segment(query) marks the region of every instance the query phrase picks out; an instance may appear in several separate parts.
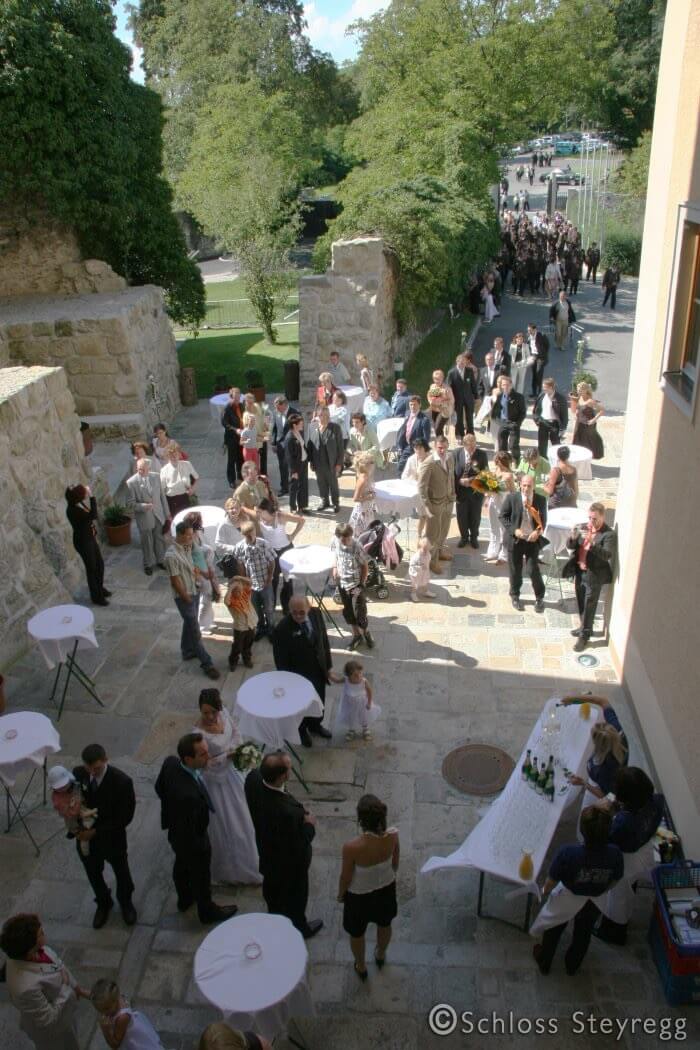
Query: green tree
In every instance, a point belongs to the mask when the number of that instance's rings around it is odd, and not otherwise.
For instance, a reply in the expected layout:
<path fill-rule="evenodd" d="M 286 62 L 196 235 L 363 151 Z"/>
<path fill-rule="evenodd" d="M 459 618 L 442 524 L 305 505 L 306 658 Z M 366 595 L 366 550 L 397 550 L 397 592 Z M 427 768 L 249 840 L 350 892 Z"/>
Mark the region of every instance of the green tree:
<path fill-rule="evenodd" d="M 113 36 L 114 21 L 108 0 L 5 0 L 0 11 L 0 109 L 2 113 L 3 149 L 0 158 L 0 200 L 8 212 L 18 207 L 32 216 L 46 214 L 75 228 L 83 253 L 103 259 L 132 283 L 153 282 L 164 286 L 171 315 L 179 321 L 197 322 L 203 316 L 204 292 L 198 269 L 187 258 L 184 239 L 173 213 L 170 189 L 161 172 L 162 107 L 156 94 L 130 81 L 130 52 Z"/>
<path fill-rule="evenodd" d="M 600 118 L 606 128 L 618 135 L 622 146 L 633 146 L 644 131 L 652 129 L 657 80 L 666 3 L 662 0 L 608 0 L 615 40 L 609 52 L 605 69 L 606 75 L 601 88 L 599 112 Z"/>
<path fill-rule="evenodd" d="M 645 131 L 641 136 L 637 144 L 629 153 L 615 173 L 614 184 L 616 191 L 629 196 L 638 200 L 646 199 L 650 160 L 652 136 L 652 131 Z"/>

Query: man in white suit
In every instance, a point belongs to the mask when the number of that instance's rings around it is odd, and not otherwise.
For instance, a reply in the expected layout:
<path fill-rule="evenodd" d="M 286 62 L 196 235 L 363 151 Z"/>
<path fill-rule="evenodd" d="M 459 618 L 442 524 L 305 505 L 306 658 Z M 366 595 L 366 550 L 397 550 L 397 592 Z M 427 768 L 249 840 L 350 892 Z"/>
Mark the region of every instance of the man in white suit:
<path fill-rule="evenodd" d="M 165 569 L 163 561 L 165 550 L 163 530 L 170 517 L 168 505 L 161 487 L 160 475 L 150 471 L 147 459 L 139 459 L 137 463 L 137 472 L 127 480 L 128 498 L 128 507 L 134 514 L 140 537 L 144 562 L 144 571 L 146 575 L 152 575 L 154 566 Z"/>

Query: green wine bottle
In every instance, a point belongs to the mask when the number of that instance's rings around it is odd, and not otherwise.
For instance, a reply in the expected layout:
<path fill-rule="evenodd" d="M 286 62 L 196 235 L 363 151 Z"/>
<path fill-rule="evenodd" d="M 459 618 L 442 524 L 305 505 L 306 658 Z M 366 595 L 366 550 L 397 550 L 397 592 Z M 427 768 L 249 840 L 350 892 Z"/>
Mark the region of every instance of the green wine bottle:
<path fill-rule="evenodd" d="M 530 756 L 531 754 L 530 750 L 527 750 L 526 756 L 521 768 L 521 776 L 523 781 L 528 781 L 529 779 L 531 768 L 531 760 Z"/>

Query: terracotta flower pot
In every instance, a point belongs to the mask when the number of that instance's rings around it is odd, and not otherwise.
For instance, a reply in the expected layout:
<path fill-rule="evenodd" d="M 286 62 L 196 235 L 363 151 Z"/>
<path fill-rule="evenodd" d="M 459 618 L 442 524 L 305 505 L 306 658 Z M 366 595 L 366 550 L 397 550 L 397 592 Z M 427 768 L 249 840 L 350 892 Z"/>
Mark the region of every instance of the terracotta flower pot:
<path fill-rule="evenodd" d="M 131 518 L 119 525 L 114 525 L 106 524 L 105 527 L 108 543 L 111 547 L 116 547 L 130 544 L 131 540 Z"/>

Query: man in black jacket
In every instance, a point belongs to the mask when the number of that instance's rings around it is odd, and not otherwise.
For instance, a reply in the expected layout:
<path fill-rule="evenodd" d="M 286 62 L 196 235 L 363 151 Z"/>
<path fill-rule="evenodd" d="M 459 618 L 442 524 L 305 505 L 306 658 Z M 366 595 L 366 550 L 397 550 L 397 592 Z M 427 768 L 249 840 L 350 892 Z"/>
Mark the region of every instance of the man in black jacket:
<path fill-rule="evenodd" d="M 73 776 L 79 784 L 86 808 L 97 808 L 97 817 L 92 828 L 78 832 L 76 836 L 79 857 L 95 894 L 96 910 L 93 922 L 94 930 L 103 927 L 113 906 L 112 895 L 103 875 L 105 862 L 111 865 L 116 879 L 116 894 L 125 923 L 130 926 L 136 922 L 137 915 L 132 902 L 134 886 L 129 867 L 126 829 L 133 819 L 135 808 L 135 794 L 131 777 L 109 764 L 105 750 L 100 744 L 91 744 L 84 749 L 81 756 L 84 764 L 73 769 Z M 89 852 L 85 856 L 80 847 L 81 842 L 89 842 Z"/>
<path fill-rule="evenodd" d="M 585 649 L 592 632 L 596 608 L 602 587 L 612 581 L 612 567 L 616 556 L 617 534 L 605 524 L 605 506 L 596 502 L 590 505 L 588 513 L 588 528 L 581 533 L 576 527 L 570 535 L 567 545 L 572 554 L 563 572 L 565 578 L 574 578 L 577 601 L 581 622 L 580 627 L 571 632 L 577 639 L 573 651 L 580 652 Z"/>
<path fill-rule="evenodd" d="M 306 909 L 308 898 L 308 871 L 312 857 L 312 842 L 315 835 L 316 818 L 285 789 L 291 769 L 290 756 L 283 752 L 277 751 L 264 756 L 259 771 L 252 771 L 246 779 L 245 793 L 255 830 L 260 872 L 263 877 L 263 894 L 269 913 L 287 916 L 306 939 L 313 937 L 324 926 L 321 920 L 306 920 Z"/>
<path fill-rule="evenodd" d="M 553 378 L 546 378 L 543 382 L 542 392 L 536 400 L 533 410 L 533 417 L 538 429 L 538 449 L 540 456 L 546 457 L 549 441 L 556 447 L 561 443 L 561 436 L 566 430 L 568 423 L 568 407 L 566 399 L 557 391 L 555 382 Z"/>
<path fill-rule="evenodd" d="M 481 470 L 488 470 L 488 457 L 486 451 L 477 447 L 476 439 L 473 434 L 466 434 L 463 439 L 463 447 L 452 453 L 455 477 L 456 513 L 460 536 L 458 547 L 462 548 L 470 544 L 472 548 L 479 549 L 478 538 L 484 495 L 471 488 L 471 482 Z"/>
<path fill-rule="evenodd" d="M 456 417 L 455 434 L 460 439 L 465 435 L 465 416 L 466 418 L 466 432 L 470 434 L 474 433 L 473 426 L 474 403 L 478 393 L 476 380 L 473 369 L 467 366 L 467 361 L 465 355 L 461 353 L 456 358 L 455 365 L 447 374 L 446 381 L 452 392 L 454 397 Z"/>
<path fill-rule="evenodd" d="M 291 512 L 308 513 L 308 477 L 309 461 L 306 441 L 304 435 L 304 419 L 299 413 L 289 416 L 289 429 L 283 443 L 285 458 L 288 471 L 290 508 Z"/>
<path fill-rule="evenodd" d="M 506 494 L 499 517 L 504 530 L 504 541 L 509 557 L 510 594 L 513 607 L 520 612 L 524 607 L 520 597 L 523 575 L 523 560 L 527 566 L 535 597 L 535 611 L 543 613 L 545 588 L 539 566 L 539 552 L 549 542 L 543 537 L 547 516 L 546 498 L 534 492 L 534 478 L 530 475 L 524 475 L 521 479 L 519 492 Z"/>
<path fill-rule="evenodd" d="M 511 377 L 503 375 L 501 379 L 501 394 L 493 399 L 491 410 L 491 419 L 498 424 L 497 438 L 499 451 L 508 451 L 517 465 L 520 455 L 520 427 L 526 415 L 526 404 L 523 396 L 514 392 Z"/>
<path fill-rule="evenodd" d="M 298 674 L 307 679 L 313 686 L 324 706 L 326 685 L 332 680 L 332 659 L 329 641 L 322 613 L 319 609 L 311 608 L 307 598 L 302 595 L 293 595 L 289 602 L 288 613 L 277 624 L 272 635 L 273 653 L 276 669 Z M 307 747 L 312 745 L 310 733 L 330 740 L 332 735 L 322 724 L 322 717 L 304 717 L 299 728 L 302 744 Z"/>
<path fill-rule="evenodd" d="M 201 770 L 206 767 L 209 758 L 207 742 L 201 733 L 189 733 L 180 739 L 177 747 L 178 757 L 170 756 L 165 759 L 155 785 L 155 791 L 161 801 L 161 827 L 168 831 L 168 840 L 175 855 L 173 879 L 178 896 L 177 907 L 183 913 L 196 901 L 200 922 L 205 924 L 223 921 L 235 915 L 238 909 L 235 905 L 218 906 L 212 899 L 210 871 L 211 849 L 208 832 L 209 814 L 215 810 L 201 776 Z"/>
<path fill-rule="evenodd" d="M 532 369 L 531 378 L 532 384 L 531 393 L 533 398 L 537 398 L 541 392 L 543 380 L 544 370 L 548 362 L 549 342 L 548 337 L 538 331 L 536 324 L 530 322 L 528 326 L 528 340 Z"/>
<path fill-rule="evenodd" d="M 271 446 L 277 457 L 280 475 L 280 487 L 277 494 L 280 496 L 288 494 L 289 484 L 289 475 L 284 445 L 284 440 L 288 434 L 290 423 L 290 417 L 298 413 L 290 407 L 285 395 L 278 395 L 273 402 L 272 425 L 270 439 Z"/>

